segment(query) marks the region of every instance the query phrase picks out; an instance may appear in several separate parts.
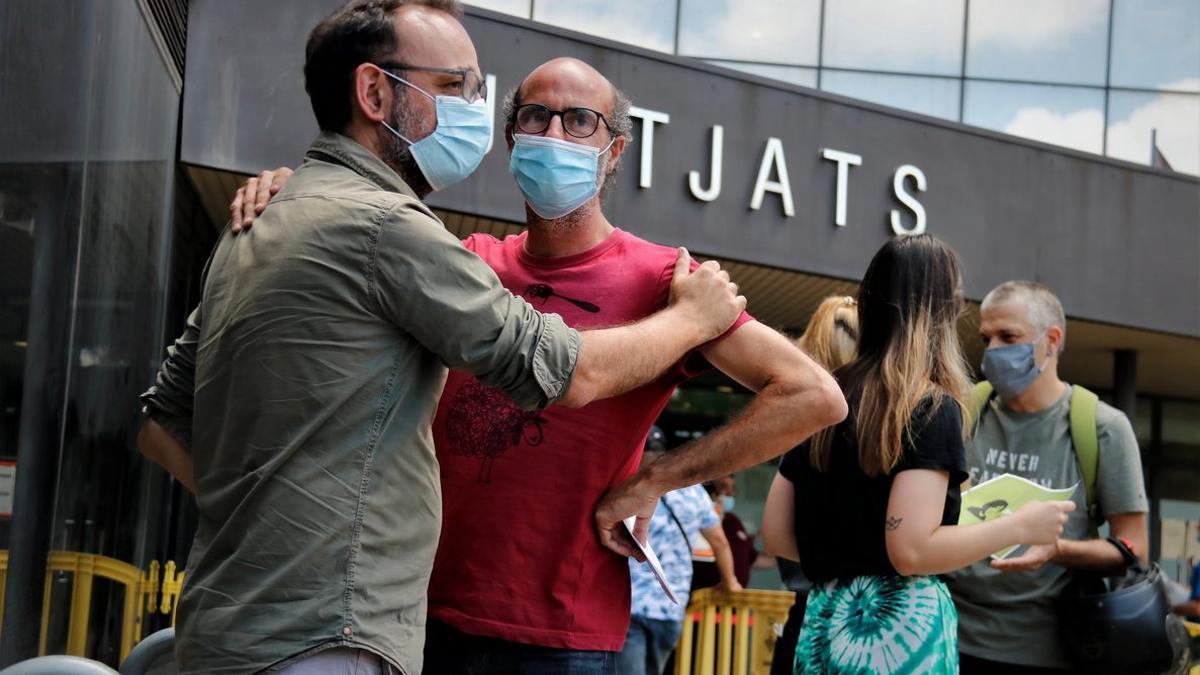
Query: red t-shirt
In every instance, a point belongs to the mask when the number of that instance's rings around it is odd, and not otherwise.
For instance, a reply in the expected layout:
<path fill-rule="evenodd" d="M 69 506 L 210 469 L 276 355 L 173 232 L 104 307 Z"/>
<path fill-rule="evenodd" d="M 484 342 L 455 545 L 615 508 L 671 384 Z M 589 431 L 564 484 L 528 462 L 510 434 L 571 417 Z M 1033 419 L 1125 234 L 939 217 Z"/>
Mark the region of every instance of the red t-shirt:
<path fill-rule="evenodd" d="M 593 510 L 604 493 L 633 474 L 640 461 L 645 437 L 678 383 L 709 366 L 695 352 L 658 380 L 633 391 L 577 409 L 553 405 L 541 411 L 521 411 L 501 392 L 485 387 L 470 375 L 451 371 L 433 425 L 443 492 L 443 526 L 429 589 L 429 616 L 470 634 L 556 648 L 617 651 L 622 648 L 630 616 L 630 582 L 627 560 L 601 547 L 594 529 Z M 653 244 L 617 229 L 602 243 L 583 253 L 550 259 L 533 257 L 524 251 L 525 233 L 501 240 L 475 233 L 464 242 L 495 270 L 504 286 L 542 311 L 560 314 L 568 325 L 581 329 L 619 325 L 646 317 L 666 306 L 676 249 Z M 744 313 L 726 335 L 752 318 Z"/>

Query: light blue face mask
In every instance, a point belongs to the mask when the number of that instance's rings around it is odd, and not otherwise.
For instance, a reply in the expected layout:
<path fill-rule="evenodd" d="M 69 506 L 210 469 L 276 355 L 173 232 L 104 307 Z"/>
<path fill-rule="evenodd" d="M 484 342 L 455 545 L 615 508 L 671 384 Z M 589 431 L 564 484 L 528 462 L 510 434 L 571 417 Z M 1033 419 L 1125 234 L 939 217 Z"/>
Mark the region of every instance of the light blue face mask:
<path fill-rule="evenodd" d="M 578 209 L 598 193 L 602 178 L 599 172 L 599 157 L 612 146 L 612 141 L 603 149 L 548 137 L 520 134 L 513 134 L 514 143 L 509 167 L 530 208 L 540 217 L 549 220 L 560 218 Z"/>
<path fill-rule="evenodd" d="M 722 510 L 725 514 L 731 512 L 734 508 L 736 500 L 733 496 L 725 495 L 720 497 L 722 506 Z"/>
<path fill-rule="evenodd" d="M 431 134 L 415 142 L 405 137 L 385 121 L 381 122 L 389 131 L 410 144 L 410 152 L 430 187 L 435 191 L 443 189 L 463 180 L 475 171 L 491 147 L 493 139 L 493 118 L 484 98 L 469 103 L 461 97 L 433 96 L 404 79 L 386 71 L 381 71 L 390 77 L 412 88 L 434 101 L 436 109 L 437 125 Z"/>
<path fill-rule="evenodd" d="M 1034 342 L 1008 345 L 986 349 L 981 366 L 982 372 L 1002 399 L 1012 399 L 1024 393 L 1041 374 L 1044 369 L 1036 365 L 1035 352 L 1036 339 Z"/>

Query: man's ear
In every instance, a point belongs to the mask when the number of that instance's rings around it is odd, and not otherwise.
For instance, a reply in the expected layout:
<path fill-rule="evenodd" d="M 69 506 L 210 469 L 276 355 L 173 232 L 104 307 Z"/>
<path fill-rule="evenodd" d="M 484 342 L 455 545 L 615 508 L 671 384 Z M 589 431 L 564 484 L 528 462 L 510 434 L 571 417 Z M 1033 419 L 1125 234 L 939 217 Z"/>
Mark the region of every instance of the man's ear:
<path fill-rule="evenodd" d="M 1053 325 L 1047 329 L 1046 336 L 1048 356 L 1057 356 L 1061 353 L 1063 342 L 1063 331 L 1061 327 Z"/>
<path fill-rule="evenodd" d="M 626 145 L 626 139 L 623 135 L 615 138 L 611 148 L 605 172 L 607 174 L 612 172 L 619 162 L 622 153 Z"/>
<path fill-rule="evenodd" d="M 513 128 L 513 124 L 505 124 L 505 138 L 509 152 L 511 153 L 514 147 Z"/>
<path fill-rule="evenodd" d="M 386 75 L 378 67 L 365 63 L 359 65 L 354 72 L 355 88 L 354 92 L 356 109 L 369 121 L 375 123 L 385 120 L 392 103 L 393 91 Z"/>

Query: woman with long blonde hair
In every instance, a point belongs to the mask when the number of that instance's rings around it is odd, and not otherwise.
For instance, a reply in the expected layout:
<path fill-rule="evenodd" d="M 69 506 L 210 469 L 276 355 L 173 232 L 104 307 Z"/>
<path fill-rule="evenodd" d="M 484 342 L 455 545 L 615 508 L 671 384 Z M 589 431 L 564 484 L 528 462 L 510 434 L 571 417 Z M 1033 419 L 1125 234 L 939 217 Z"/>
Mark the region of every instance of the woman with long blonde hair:
<path fill-rule="evenodd" d="M 785 457 L 769 493 L 762 531 L 767 552 L 798 561 L 813 582 L 794 662 L 794 673 L 932 673 L 958 673 L 957 615 L 945 584 L 935 576 L 958 569 L 1011 545 L 1055 541 L 1074 503 L 1070 502 L 1033 502 L 1007 517 L 965 528 L 957 527 L 961 484 L 966 478 L 964 404 L 970 382 L 955 327 L 963 307 L 958 257 L 944 244 L 928 234 L 893 238 L 874 257 L 864 276 L 858 296 L 859 337 L 856 357 L 835 372 L 851 409 L 845 422 L 821 432 Z"/>
<path fill-rule="evenodd" d="M 820 303 L 810 319 L 803 334 L 796 341 L 797 346 L 804 351 L 815 361 L 830 371 L 836 370 L 854 358 L 857 349 L 858 327 L 857 302 L 852 296 L 829 296 Z"/>

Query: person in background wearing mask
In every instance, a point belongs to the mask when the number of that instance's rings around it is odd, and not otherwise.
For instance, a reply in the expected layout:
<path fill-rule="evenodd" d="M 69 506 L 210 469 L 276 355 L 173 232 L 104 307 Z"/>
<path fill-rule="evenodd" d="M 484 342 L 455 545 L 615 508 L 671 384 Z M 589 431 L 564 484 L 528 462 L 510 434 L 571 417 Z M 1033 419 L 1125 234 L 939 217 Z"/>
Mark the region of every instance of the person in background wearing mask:
<path fill-rule="evenodd" d="M 712 480 L 703 484 L 721 521 L 722 531 L 731 551 L 735 576 L 742 587 L 749 585 L 750 571 L 759 555 L 755 545 L 755 537 L 747 531 L 742 521 L 733 511 L 736 501 L 736 482 L 733 474 Z M 722 581 L 719 556 L 714 563 L 695 561 L 692 589 L 706 588 L 720 585 Z"/>
<path fill-rule="evenodd" d="M 1060 301 L 1046 286 L 1035 282 L 1009 281 L 988 292 L 981 305 L 980 335 L 986 348 L 981 370 L 997 394 L 982 409 L 965 453 L 974 485 L 1008 472 L 1056 489 L 1079 485 L 1073 499 L 1077 505 L 1057 542 L 1032 546 L 1023 554 L 1011 559 L 978 562 L 955 574 L 950 585 L 959 614 L 961 665 L 963 675 L 1070 672 L 1071 667 L 1061 647 L 1054 603 L 1077 569 L 1119 574 L 1125 568 L 1120 550 L 1103 539 L 1088 539 L 1089 515 L 1086 491 L 1072 440 L 1069 415 L 1074 390 L 1058 377 L 1058 364 L 1065 345 L 1066 320 Z M 1123 413 L 1100 401 L 1097 408 L 1098 472 L 1095 485 L 1098 504 L 1112 535 L 1123 540 L 1143 560 L 1147 551 L 1146 498 L 1138 446 L 1130 422 Z"/>
<path fill-rule="evenodd" d="M 672 589 L 681 604 L 672 603 L 660 586 L 649 565 L 630 559 L 629 565 L 632 582 L 632 615 L 624 647 L 620 653 L 617 671 L 621 675 L 661 675 L 678 642 L 684 620 L 692 578 L 691 541 L 699 533 L 711 544 L 721 579 L 718 589 L 729 591 L 741 590 L 742 586 L 736 578 L 729 545 L 707 492 L 699 486 L 694 485 L 667 493 L 661 497 L 651 519 L 647 541 L 658 557 Z M 660 458 L 666 450 L 664 433 L 656 426 L 649 431 L 642 460 L 644 467 Z"/>
<path fill-rule="evenodd" d="M 506 291 L 493 271 L 452 237 L 418 197 L 463 179 L 478 165 L 492 137 L 474 45 L 458 20 L 459 5 L 451 1 L 370 0 L 348 3 L 314 29 L 306 44 L 305 81 L 321 131 L 303 164 L 250 235 L 221 237 L 205 272 L 202 300 L 143 400 L 146 412 L 138 447 L 196 493 L 199 519 L 180 604 L 176 652 L 181 673 L 238 672 L 337 673 L 421 672 L 428 582 L 441 522 L 438 468 L 429 427 L 449 365 L 478 377 L 524 415 L 555 402 L 576 408 L 655 380 L 687 351 L 723 333 L 741 313 L 745 301 L 713 265 L 689 273 L 686 255 L 665 265 L 662 301 L 623 327 L 581 333 Z"/>
<path fill-rule="evenodd" d="M 637 515 L 636 536 L 643 541 L 659 495 L 768 460 L 845 415 L 845 402 L 832 377 L 780 334 L 743 314 L 729 331 L 678 361 L 666 376 L 623 395 L 579 410 L 554 405 L 534 414 L 519 410 L 503 392 L 467 372 L 451 372 L 433 423 L 444 505 L 443 527 L 429 589 L 427 668 L 431 673 L 612 673 L 630 621 L 629 566 L 624 556 L 637 555 L 621 521 Z M 632 127 L 628 99 L 595 69 L 576 59 L 558 57 L 534 69 L 508 97 L 503 107 L 511 171 L 526 203 L 526 232 L 500 240 L 484 234 L 472 234 L 463 243 L 493 268 L 506 288 L 578 328 L 619 325 L 657 313 L 668 300 L 676 250 L 654 244 L 614 226 L 603 213 L 601 198 L 610 191 Z M 713 365 L 758 393 L 743 414 L 728 424 L 638 470 L 646 434 L 679 383 Z M 243 223 L 250 203 L 248 185 L 235 205 L 235 218 Z M 262 175 L 257 186 L 274 185 L 279 177 Z"/>
<path fill-rule="evenodd" d="M 831 296 L 824 299 L 813 313 L 803 333 L 797 340 L 797 345 L 823 367 L 832 372 L 850 362 L 856 355 L 859 330 L 857 301 L 852 296 Z M 778 556 L 776 560 L 784 586 L 796 594 L 796 600 L 789 612 L 787 620 L 773 650 L 770 675 L 788 675 L 792 673 L 795 651 L 805 612 L 808 594 L 813 584 L 804 576 L 801 564 Z"/>

